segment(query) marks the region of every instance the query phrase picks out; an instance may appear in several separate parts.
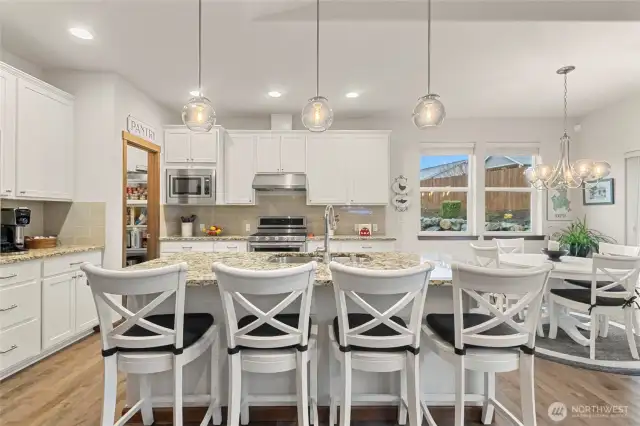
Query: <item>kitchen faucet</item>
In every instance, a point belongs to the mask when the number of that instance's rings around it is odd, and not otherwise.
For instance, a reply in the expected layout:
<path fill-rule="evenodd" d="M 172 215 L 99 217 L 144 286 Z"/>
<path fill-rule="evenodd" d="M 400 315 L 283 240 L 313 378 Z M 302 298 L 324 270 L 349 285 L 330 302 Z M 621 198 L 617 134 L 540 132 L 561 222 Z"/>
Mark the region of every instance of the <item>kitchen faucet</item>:
<path fill-rule="evenodd" d="M 336 226 L 335 214 L 334 209 L 332 205 L 327 205 L 325 209 L 324 216 L 324 248 L 322 249 L 318 248 L 316 251 L 323 251 L 323 262 L 326 264 L 330 263 L 331 259 L 330 249 L 329 244 L 329 238 L 330 230 L 335 230 Z"/>

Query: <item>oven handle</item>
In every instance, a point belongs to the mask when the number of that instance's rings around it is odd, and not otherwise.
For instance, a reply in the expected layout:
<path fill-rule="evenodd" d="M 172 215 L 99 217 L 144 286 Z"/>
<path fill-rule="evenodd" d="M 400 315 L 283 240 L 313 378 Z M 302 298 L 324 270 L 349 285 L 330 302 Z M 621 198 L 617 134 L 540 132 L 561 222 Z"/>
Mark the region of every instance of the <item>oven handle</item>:
<path fill-rule="evenodd" d="M 276 248 L 303 248 L 305 245 L 305 243 L 296 244 L 292 244 L 286 243 L 288 244 L 270 243 L 250 243 L 249 246 L 250 248 L 254 247 L 259 248 L 271 247 Z"/>

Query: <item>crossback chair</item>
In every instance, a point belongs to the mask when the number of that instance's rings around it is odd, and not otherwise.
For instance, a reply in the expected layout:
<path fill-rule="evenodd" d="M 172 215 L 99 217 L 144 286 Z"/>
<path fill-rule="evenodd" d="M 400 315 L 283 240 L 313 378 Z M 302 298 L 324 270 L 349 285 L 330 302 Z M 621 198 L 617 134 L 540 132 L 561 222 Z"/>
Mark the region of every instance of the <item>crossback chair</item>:
<path fill-rule="evenodd" d="M 534 365 L 535 341 L 537 325 L 540 319 L 540 308 L 552 266 L 548 264 L 535 268 L 519 269 L 493 269 L 453 262 L 452 266 L 453 286 L 453 314 L 428 314 L 423 329 L 426 346 L 455 367 L 455 426 L 464 426 L 465 388 L 465 369 L 485 372 L 485 398 L 483 406 L 482 420 L 483 424 L 491 424 L 495 410 L 517 425 L 534 426 L 536 422 L 533 369 Z M 522 414 L 522 422 L 495 399 L 495 373 L 520 369 L 520 383 Z M 520 295 L 520 299 L 504 311 L 499 310 L 481 295 L 485 293 L 497 292 L 508 287 L 510 294 Z M 489 314 L 463 313 L 464 298 L 472 298 Z M 516 322 L 513 318 L 526 309 L 530 313 L 523 322 Z"/>
<path fill-rule="evenodd" d="M 593 254 L 593 261 L 591 285 L 591 289 L 551 289 L 550 294 L 550 325 L 549 338 L 556 338 L 558 326 L 558 305 L 563 306 L 569 309 L 587 313 L 591 316 L 590 339 L 590 358 L 595 360 L 595 344 L 601 322 L 597 320 L 599 315 L 611 316 L 623 310 L 625 319 L 625 330 L 631 354 L 634 359 L 639 359 L 638 349 L 633 332 L 634 322 L 634 311 L 640 307 L 637 285 L 640 274 L 640 257 L 624 256 L 616 256 Z M 605 275 L 608 279 L 607 284 L 598 283 L 598 275 Z"/>
<path fill-rule="evenodd" d="M 296 402 L 299 426 L 309 426 L 309 409 L 311 405 L 311 423 L 317 425 L 319 421 L 317 407 L 317 367 L 318 363 L 317 340 L 317 325 L 311 324 L 310 313 L 313 288 L 317 266 L 315 261 L 297 267 L 263 271 L 240 269 L 217 263 L 212 266 L 216 276 L 225 313 L 229 364 L 229 381 L 228 424 L 234 426 L 240 421 L 244 426 L 249 423 L 249 406 L 266 402 L 273 403 L 273 398 L 250 395 L 243 377 L 243 371 L 250 373 L 275 373 L 296 370 L 297 395 L 282 397 L 284 403 Z M 268 310 L 259 309 L 247 296 L 254 298 L 268 298 L 284 296 L 281 300 Z M 300 304 L 297 313 L 282 313 L 286 309 L 293 306 L 299 298 Z M 248 314 L 239 318 L 240 308 Z M 310 374 L 307 366 L 311 362 Z"/>
<path fill-rule="evenodd" d="M 341 392 L 337 388 L 338 383 L 331 374 L 330 425 L 336 424 L 337 409 L 340 405 L 340 426 L 349 426 L 352 402 L 378 402 L 399 403 L 398 424 L 405 425 L 408 412 L 410 425 L 417 426 L 421 424 L 419 397 L 420 393 L 420 371 L 419 366 L 420 330 L 430 274 L 435 267 L 428 263 L 404 270 L 373 270 L 344 265 L 332 261 L 329 266 L 331 271 L 338 314 L 329 326 L 329 334 L 333 355 L 330 359 L 331 372 L 336 371 L 336 360 L 341 366 Z M 352 369 L 371 372 L 400 372 L 401 386 L 400 395 L 370 395 L 352 396 Z M 370 303 L 371 296 L 392 300 L 390 308 L 380 311 Z M 398 316 L 405 308 L 410 312 L 408 322 Z M 361 313 L 351 312 L 350 306 L 359 308 Z"/>
<path fill-rule="evenodd" d="M 480 246 L 470 243 L 470 246 L 474 255 L 474 265 L 489 268 L 500 268 L 500 250 L 498 246 Z M 499 310 L 503 310 L 509 303 L 509 296 L 503 292 L 500 293 L 492 294 L 487 293 L 483 297 L 493 303 Z M 482 313 L 486 313 L 481 306 L 473 309 L 472 312 Z"/>
<path fill-rule="evenodd" d="M 104 369 L 104 393 L 101 426 L 114 426 L 116 406 L 117 376 L 119 370 L 139 377 L 140 398 L 115 424 L 119 426 L 123 425 L 140 410 L 144 426 L 154 423 L 153 411 L 154 399 L 151 394 L 148 375 L 173 370 L 174 380 L 173 411 L 173 424 L 179 426 L 183 424 L 182 402 L 208 402 L 209 406 L 201 425 L 208 425 L 211 419 L 217 425 L 222 424 L 218 388 L 218 330 L 212 315 L 205 313 L 184 313 L 187 264 L 183 263 L 154 269 L 137 271 L 106 270 L 85 262 L 80 268 L 87 276 L 98 312 Z M 194 395 L 184 398 L 182 386 L 183 367 L 205 353 L 211 347 L 210 378 L 210 395 Z M 110 295 L 133 297 L 137 301 L 153 298 L 136 312 L 113 300 Z M 164 302 L 173 303 L 173 314 L 151 314 Z M 112 311 L 123 317 L 123 322 L 114 327 L 112 323 Z"/>
<path fill-rule="evenodd" d="M 495 242 L 500 254 L 521 254 L 525 252 L 524 246 L 525 238 L 520 238 L 502 239 L 494 238 L 493 240 Z"/>

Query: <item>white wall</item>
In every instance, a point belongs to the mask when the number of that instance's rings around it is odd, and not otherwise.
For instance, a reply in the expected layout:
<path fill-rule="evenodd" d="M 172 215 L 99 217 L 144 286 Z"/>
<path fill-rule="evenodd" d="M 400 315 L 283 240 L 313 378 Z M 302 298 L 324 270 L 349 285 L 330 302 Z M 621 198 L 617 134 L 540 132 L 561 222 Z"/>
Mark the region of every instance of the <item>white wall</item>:
<path fill-rule="evenodd" d="M 640 117 L 640 94 L 636 94 L 625 100 L 593 112 L 588 115 L 581 120 L 581 130 L 577 138 L 576 148 L 578 154 L 576 158 L 587 158 L 606 161 L 612 165 L 612 171 L 610 177 L 614 178 L 615 204 L 598 206 L 582 206 L 582 212 L 586 215 L 589 226 L 614 238 L 621 243 L 625 243 L 625 211 L 626 207 L 625 186 L 625 152 L 640 150 L 640 126 L 638 117 Z"/>
<path fill-rule="evenodd" d="M 44 72 L 42 67 L 15 54 L 5 49 L 2 44 L 2 28 L 0 25 L 0 61 L 4 62 L 22 71 L 42 80 L 46 81 L 43 77 Z"/>

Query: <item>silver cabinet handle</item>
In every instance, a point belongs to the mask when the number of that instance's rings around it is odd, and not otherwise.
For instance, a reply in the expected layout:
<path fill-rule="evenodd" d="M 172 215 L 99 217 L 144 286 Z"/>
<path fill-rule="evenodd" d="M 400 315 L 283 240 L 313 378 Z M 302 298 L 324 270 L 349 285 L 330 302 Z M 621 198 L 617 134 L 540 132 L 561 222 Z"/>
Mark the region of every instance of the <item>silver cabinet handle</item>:
<path fill-rule="evenodd" d="M 74 262 L 68 264 L 71 266 L 72 266 L 84 263 L 84 261 L 78 261 L 80 262 Z"/>
<path fill-rule="evenodd" d="M 361 246 L 361 248 L 373 248 L 373 246 L 369 245 L 365 245 Z"/>
<path fill-rule="evenodd" d="M 8 350 L 2 351 L 0 349 L 0 354 L 5 354 L 14 350 L 18 348 L 18 346 L 14 344 L 14 345 L 11 346 Z"/>
<path fill-rule="evenodd" d="M 4 192 L 10 193 L 13 191 L 10 189 L 8 189 Z"/>
<path fill-rule="evenodd" d="M 191 250 L 192 248 L 192 246 L 182 246 L 183 249 L 187 250 Z"/>
<path fill-rule="evenodd" d="M 10 307 L 6 308 L 0 308 L 0 312 L 2 312 L 9 311 L 18 307 L 18 305 L 16 304 L 12 304 Z"/>
<path fill-rule="evenodd" d="M 227 245 L 227 248 L 236 248 L 239 246 L 235 245 Z"/>
<path fill-rule="evenodd" d="M 26 194 L 26 191 L 20 191 L 20 194 Z"/>
<path fill-rule="evenodd" d="M 18 274 L 11 274 L 13 275 L 5 276 L 0 277 L 0 279 L 8 279 L 13 278 L 18 276 Z"/>

